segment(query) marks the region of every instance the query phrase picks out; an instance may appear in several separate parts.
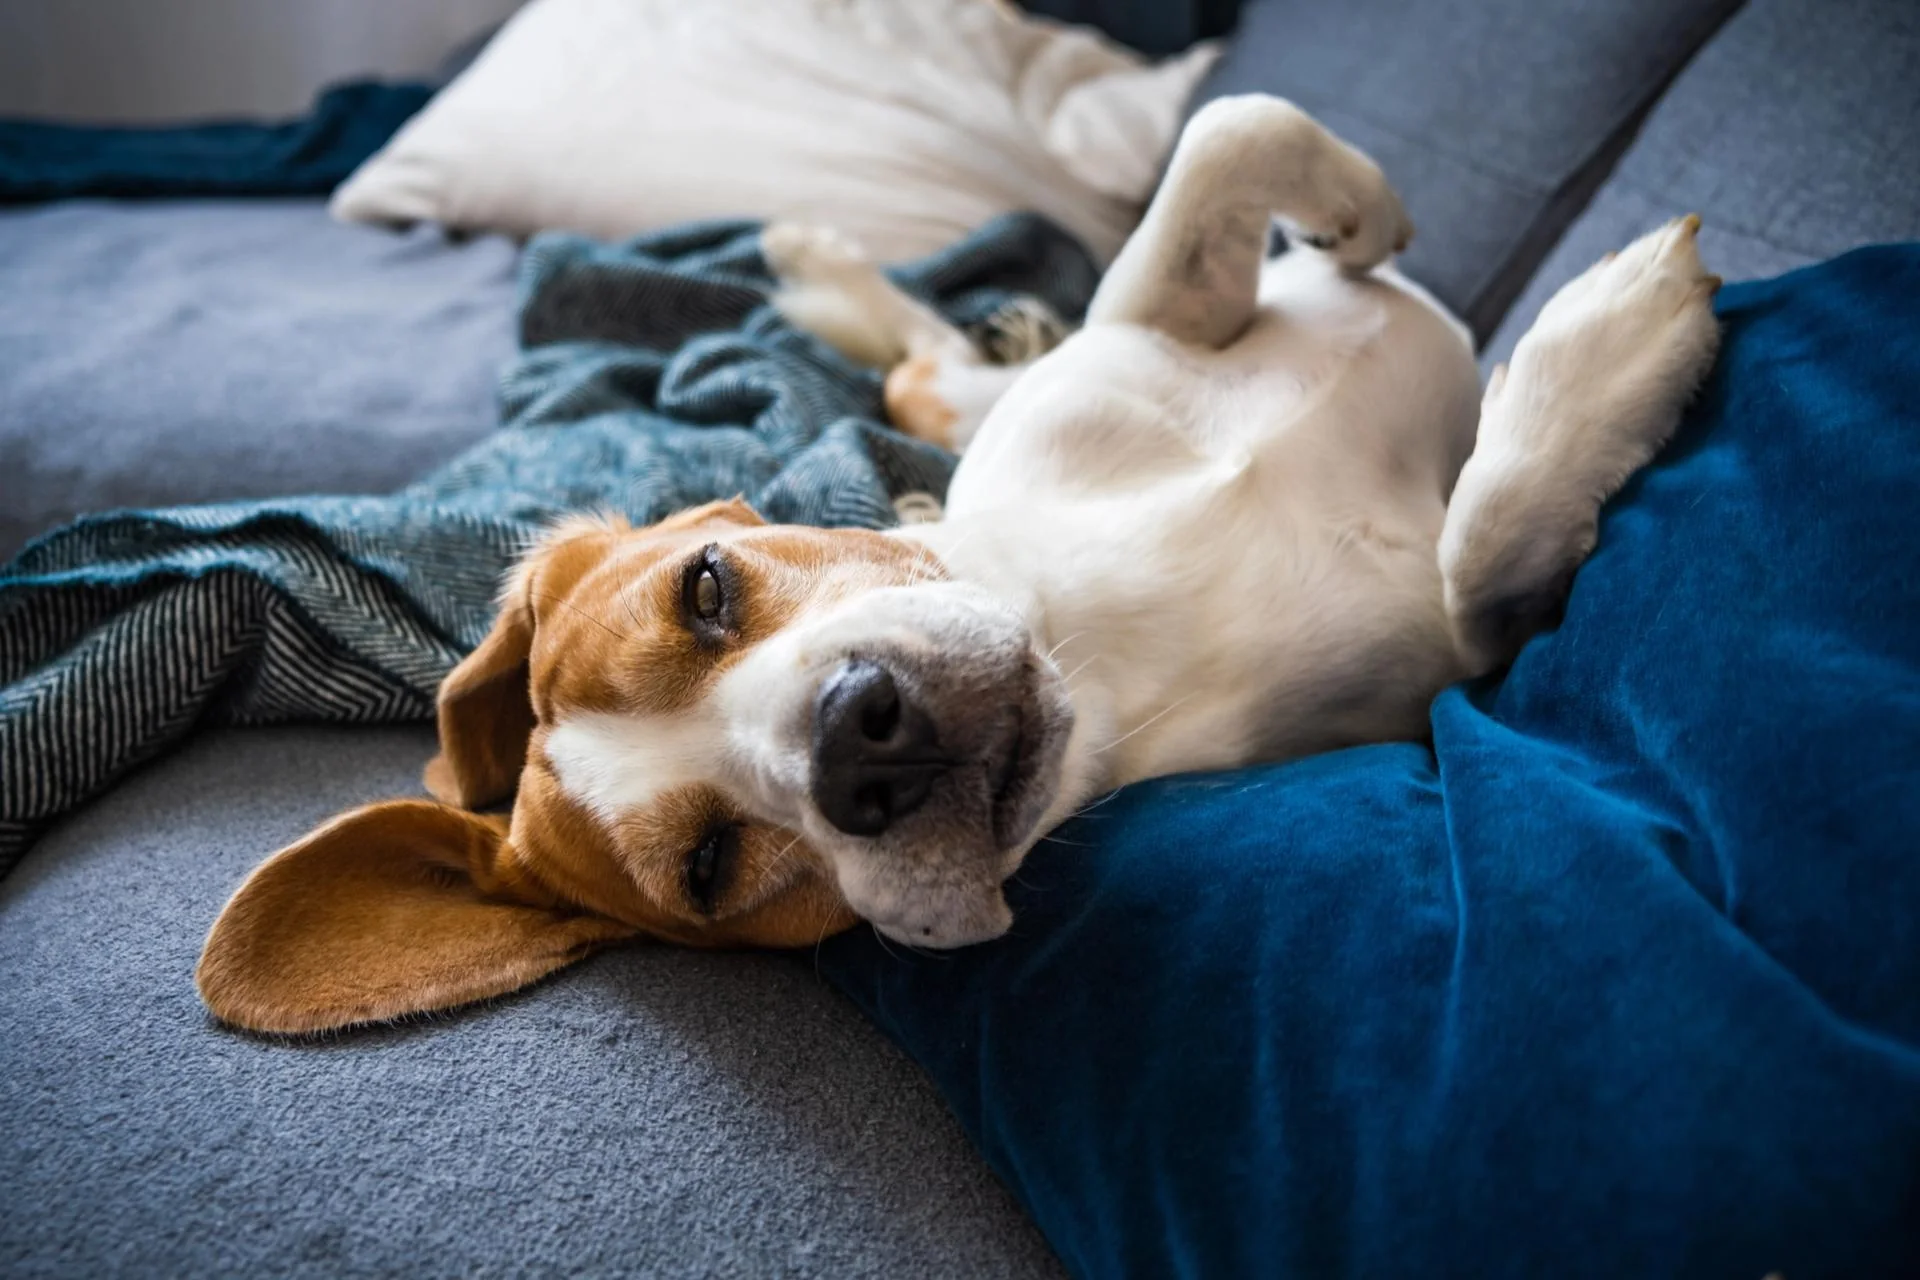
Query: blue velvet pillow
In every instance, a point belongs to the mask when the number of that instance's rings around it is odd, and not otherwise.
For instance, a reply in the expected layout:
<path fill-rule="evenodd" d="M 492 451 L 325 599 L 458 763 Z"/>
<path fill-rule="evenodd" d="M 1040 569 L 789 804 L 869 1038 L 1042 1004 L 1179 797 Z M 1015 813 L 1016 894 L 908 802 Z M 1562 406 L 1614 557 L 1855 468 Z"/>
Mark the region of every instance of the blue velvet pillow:
<path fill-rule="evenodd" d="M 1447 691 L 1432 707 L 1432 744 L 1363 748 L 1283 766 L 1141 784 L 1071 823 L 1037 851 L 1012 888 L 1017 925 L 1008 940 L 939 957 L 892 954 L 863 931 L 828 944 L 823 968 L 930 1072 L 974 1139 L 1078 1276 L 1711 1277 L 1920 1275 L 1920 245 L 1868 249 L 1779 279 L 1724 290 L 1725 354 L 1676 443 L 1612 504 L 1559 630 L 1532 641 L 1505 677 Z"/>

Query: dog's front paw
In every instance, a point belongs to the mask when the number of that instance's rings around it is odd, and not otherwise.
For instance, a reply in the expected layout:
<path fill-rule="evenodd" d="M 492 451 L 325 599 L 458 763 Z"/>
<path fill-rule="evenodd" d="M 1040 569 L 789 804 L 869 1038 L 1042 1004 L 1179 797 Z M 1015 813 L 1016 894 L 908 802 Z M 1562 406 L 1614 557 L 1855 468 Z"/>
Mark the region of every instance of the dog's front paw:
<path fill-rule="evenodd" d="M 1181 137 L 1167 184 L 1198 180 L 1199 189 L 1239 193 L 1276 214 L 1292 238 L 1329 254 L 1352 271 L 1367 271 L 1406 246 L 1414 231 L 1402 203 L 1377 164 L 1290 102 L 1259 93 L 1216 98 L 1197 111 Z"/>
<path fill-rule="evenodd" d="M 1399 197 L 1379 167 L 1369 157 L 1328 133 L 1320 162 L 1312 168 L 1306 198 L 1283 219 L 1292 233 L 1305 243 L 1330 255 L 1352 271 L 1368 271 L 1407 247 L 1415 231 Z"/>

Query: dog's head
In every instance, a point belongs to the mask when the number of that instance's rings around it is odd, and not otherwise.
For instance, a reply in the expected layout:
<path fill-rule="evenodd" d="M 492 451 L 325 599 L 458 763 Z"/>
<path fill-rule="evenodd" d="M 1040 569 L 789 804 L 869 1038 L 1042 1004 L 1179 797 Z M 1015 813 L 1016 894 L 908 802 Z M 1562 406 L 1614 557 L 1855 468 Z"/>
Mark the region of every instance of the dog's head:
<path fill-rule="evenodd" d="M 523 986 L 611 940 L 639 936 L 698 946 L 807 946 L 861 918 L 914 945 L 955 946 L 1000 935 L 1010 922 L 1001 887 L 1030 846 L 1057 789 L 1073 715 L 1063 683 L 1019 614 L 979 590 L 951 581 L 930 551 L 891 535 L 766 525 L 742 503 L 710 504 L 644 530 L 598 519 L 558 526 L 516 568 L 491 634 L 443 683 L 438 704 L 441 753 L 426 768 L 431 800 L 390 801 L 346 814 L 272 857 L 242 885 L 213 927 L 197 975 L 203 997 L 221 1018 L 258 1030 L 309 1031 L 450 1006 Z M 510 817 L 476 812 L 515 797 Z"/>

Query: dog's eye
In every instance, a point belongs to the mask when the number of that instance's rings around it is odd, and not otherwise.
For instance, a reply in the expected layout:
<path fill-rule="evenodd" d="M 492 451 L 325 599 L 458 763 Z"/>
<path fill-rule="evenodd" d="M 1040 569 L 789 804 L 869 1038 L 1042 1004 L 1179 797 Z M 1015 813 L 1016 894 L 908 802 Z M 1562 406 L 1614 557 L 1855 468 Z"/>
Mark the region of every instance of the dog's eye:
<path fill-rule="evenodd" d="M 710 568 L 703 567 L 697 574 L 694 589 L 693 612 L 703 621 L 716 622 L 719 617 L 722 601 L 722 591 L 717 578 Z"/>
<path fill-rule="evenodd" d="M 732 577 L 725 560 L 711 544 L 687 565 L 681 584 L 681 605 L 685 623 L 701 640 L 718 642 L 731 627 L 729 586 Z"/>
<path fill-rule="evenodd" d="M 688 896 L 700 912 L 711 915 L 719 897 L 739 844 L 739 827 L 731 825 L 714 827 L 686 857 L 685 874 Z"/>

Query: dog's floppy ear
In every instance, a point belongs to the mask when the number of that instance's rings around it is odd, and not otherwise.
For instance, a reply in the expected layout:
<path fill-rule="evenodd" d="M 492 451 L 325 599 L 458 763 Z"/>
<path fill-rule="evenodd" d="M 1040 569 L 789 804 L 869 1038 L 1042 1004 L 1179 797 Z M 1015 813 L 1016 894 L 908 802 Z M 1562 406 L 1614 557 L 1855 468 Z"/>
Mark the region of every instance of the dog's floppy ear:
<path fill-rule="evenodd" d="M 238 889 L 217 919 L 202 952 L 195 981 L 208 1007 L 223 1021 L 261 1032 L 306 1033 L 448 1008 L 517 989 L 579 959 L 599 945 L 634 934 L 632 926 L 570 909 L 515 865 L 503 817 L 475 814 L 421 799 L 371 805 L 337 818 L 264 862 Z"/>
<path fill-rule="evenodd" d="M 441 752 L 426 767 L 424 782 L 429 792 L 441 800 L 470 810 L 504 802 L 514 792 L 536 719 L 531 701 L 529 663 L 540 609 L 563 599 L 629 526 L 619 518 L 575 517 L 552 528 L 523 558 L 509 577 L 494 625 L 481 644 L 445 677 L 438 692 L 437 715 Z"/>
<path fill-rule="evenodd" d="M 736 496 L 730 499 L 714 501 L 683 510 L 649 527 L 648 532 L 666 534 L 689 531 L 711 524 L 730 524 L 742 527 L 757 527 L 766 525 L 765 519 L 749 505 L 743 496 Z"/>
<path fill-rule="evenodd" d="M 525 763 L 528 741 L 535 724 L 529 689 L 529 662 L 535 622 L 525 602 L 509 596 L 487 637 L 442 682 L 436 703 L 440 751 L 426 766 L 424 781 L 429 793 L 448 803 L 474 810 L 495 804 L 511 795 Z"/>

